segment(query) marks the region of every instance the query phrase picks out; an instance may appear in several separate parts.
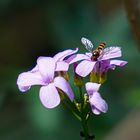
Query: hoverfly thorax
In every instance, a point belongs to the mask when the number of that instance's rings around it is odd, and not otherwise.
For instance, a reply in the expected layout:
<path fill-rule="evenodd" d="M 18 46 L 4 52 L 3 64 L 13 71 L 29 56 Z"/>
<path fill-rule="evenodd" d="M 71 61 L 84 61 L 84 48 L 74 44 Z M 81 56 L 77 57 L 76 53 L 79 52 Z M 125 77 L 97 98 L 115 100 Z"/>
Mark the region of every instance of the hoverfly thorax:
<path fill-rule="evenodd" d="M 91 60 L 93 61 L 97 61 L 98 57 L 100 56 L 100 52 L 98 50 L 94 50 L 92 53 Z"/>

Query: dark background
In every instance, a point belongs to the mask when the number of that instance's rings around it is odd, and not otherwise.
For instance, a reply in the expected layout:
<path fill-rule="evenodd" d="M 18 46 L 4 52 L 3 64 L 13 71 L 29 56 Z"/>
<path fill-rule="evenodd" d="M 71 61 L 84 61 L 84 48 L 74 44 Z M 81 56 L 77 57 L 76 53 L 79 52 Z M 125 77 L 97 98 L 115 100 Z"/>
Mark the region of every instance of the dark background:
<path fill-rule="evenodd" d="M 80 0 L 50 0 L 0 0 L 0 140 L 73 140 L 80 140 L 79 132 L 81 129 L 80 123 L 65 109 L 61 105 L 55 109 L 49 110 L 42 106 L 38 96 L 39 91 L 39 87 L 34 87 L 26 93 L 22 93 L 17 89 L 16 81 L 19 73 L 30 70 L 35 64 L 38 57 L 43 55 L 48 56 L 52 56 L 58 52 L 69 48 L 74 49 L 78 46 L 81 52 L 85 51 L 80 41 L 81 37 L 84 36 L 88 38 L 97 46 L 103 41 L 107 42 L 107 46 L 117 45 L 122 47 L 123 55 L 120 59 L 127 60 L 129 63 L 123 68 L 118 68 L 114 71 L 110 71 L 108 74 L 108 80 L 102 87 L 100 91 L 108 103 L 109 107 L 108 113 L 97 116 L 96 115 L 90 123 L 90 128 L 97 138 L 97 140 L 116 140 L 121 139 L 116 136 L 120 136 L 124 140 L 128 140 L 127 135 L 132 136 L 134 140 L 133 134 L 138 140 L 140 139 L 139 133 L 132 134 L 133 131 L 138 130 L 134 123 L 134 128 L 132 131 L 128 130 L 131 121 L 125 121 L 127 120 L 135 118 L 135 114 L 139 116 L 140 92 L 140 58 L 130 25 L 127 19 L 126 13 L 123 2 L 119 0 L 110 1 L 112 0 L 86 0 L 88 1 Z M 119 132 L 120 129 L 125 130 L 125 134 L 123 131 Z M 135 119 L 136 123 L 140 122 Z M 133 128 L 131 125 L 129 129 Z M 123 133 L 124 137 L 120 135 Z"/>

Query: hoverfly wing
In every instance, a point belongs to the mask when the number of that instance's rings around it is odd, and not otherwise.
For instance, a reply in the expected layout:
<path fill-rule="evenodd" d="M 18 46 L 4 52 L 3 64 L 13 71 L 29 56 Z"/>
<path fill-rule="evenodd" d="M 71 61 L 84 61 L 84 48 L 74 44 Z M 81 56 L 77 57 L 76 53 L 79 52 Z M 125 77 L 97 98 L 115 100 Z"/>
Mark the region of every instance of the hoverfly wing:
<path fill-rule="evenodd" d="M 113 58 L 122 56 L 121 55 L 121 48 L 117 46 L 113 46 L 111 47 L 110 47 L 103 49 L 102 53 L 100 54 L 99 59 L 103 59 L 102 60 Z"/>
<path fill-rule="evenodd" d="M 86 38 L 84 37 L 82 37 L 81 40 L 82 43 L 88 51 L 92 52 L 93 46 L 92 42 Z"/>

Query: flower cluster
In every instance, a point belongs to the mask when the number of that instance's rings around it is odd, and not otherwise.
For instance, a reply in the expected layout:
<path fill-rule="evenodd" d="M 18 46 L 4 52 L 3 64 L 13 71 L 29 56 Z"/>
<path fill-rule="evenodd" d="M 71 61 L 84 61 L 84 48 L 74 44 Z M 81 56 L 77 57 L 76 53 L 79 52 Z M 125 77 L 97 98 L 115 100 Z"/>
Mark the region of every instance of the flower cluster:
<path fill-rule="evenodd" d="M 24 92 L 30 89 L 32 85 L 42 85 L 39 92 L 39 96 L 42 104 L 47 108 L 53 108 L 59 105 L 61 100 L 60 92 L 61 93 L 65 94 L 69 99 L 72 104 L 76 107 L 79 112 L 82 112 L 85 108 L 87 115 L 90 111 L 97 115 L 103 112 L 103 113 L 107 112 L 108 108 L 106 101 L 102 98 L 100 93 L 98 92 L 100 87 L 102 83 L 104 83 L 106 79 L 107 71 L 110 69 L 114 70 L 116 66 L 120 66 L 120 67 L 124 66 L 128 62 L 120 60 L 112 60 L 112 58 L 116 58 L 121 56 L 121 47 L 109 47 L 104 49 L 104 46 L 100 47 L 93 51 L 92 50 L 93 46 L 91 42 L 86 38 L 82 38 L 82 42 L 87 50 L 90 51 L 84 54 L 78 54 L 78 48 L 74 50 L 69 49 L 62 52 L 57 53 L 54 57 L 48 57 L 42 56 L 37 59 L 37 63 L 35 67 L 30 71 L 21 73 L 18 77 L 17 82 L 20 91 Z M 75 86 L 81 89 L 85 87 L 87 93 L 81 93 L 81 103 L 75 99 L 74 93 L 69 83 L 68 71 L 70 65 L 74 65 L 74 80 Z M 89 77 L 89 82 L 84 84 L 84 77 Z M 80 110 L 79 108 L 80 105 Z M 85 106 L 90 106 L 88 107 Z"/>

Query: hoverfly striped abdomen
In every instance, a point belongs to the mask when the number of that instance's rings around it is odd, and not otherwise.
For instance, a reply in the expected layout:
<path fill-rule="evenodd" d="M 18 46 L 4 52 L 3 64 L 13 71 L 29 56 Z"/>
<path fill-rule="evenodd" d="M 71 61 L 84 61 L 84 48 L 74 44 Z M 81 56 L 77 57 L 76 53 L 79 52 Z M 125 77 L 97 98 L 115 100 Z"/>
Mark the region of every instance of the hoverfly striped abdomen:
<path fill-rule="evenodd" d="M 104 42 L 100 44 L 97 49 L 99 50 L 103 50 L 106 44 L 105 42 Z"/>

